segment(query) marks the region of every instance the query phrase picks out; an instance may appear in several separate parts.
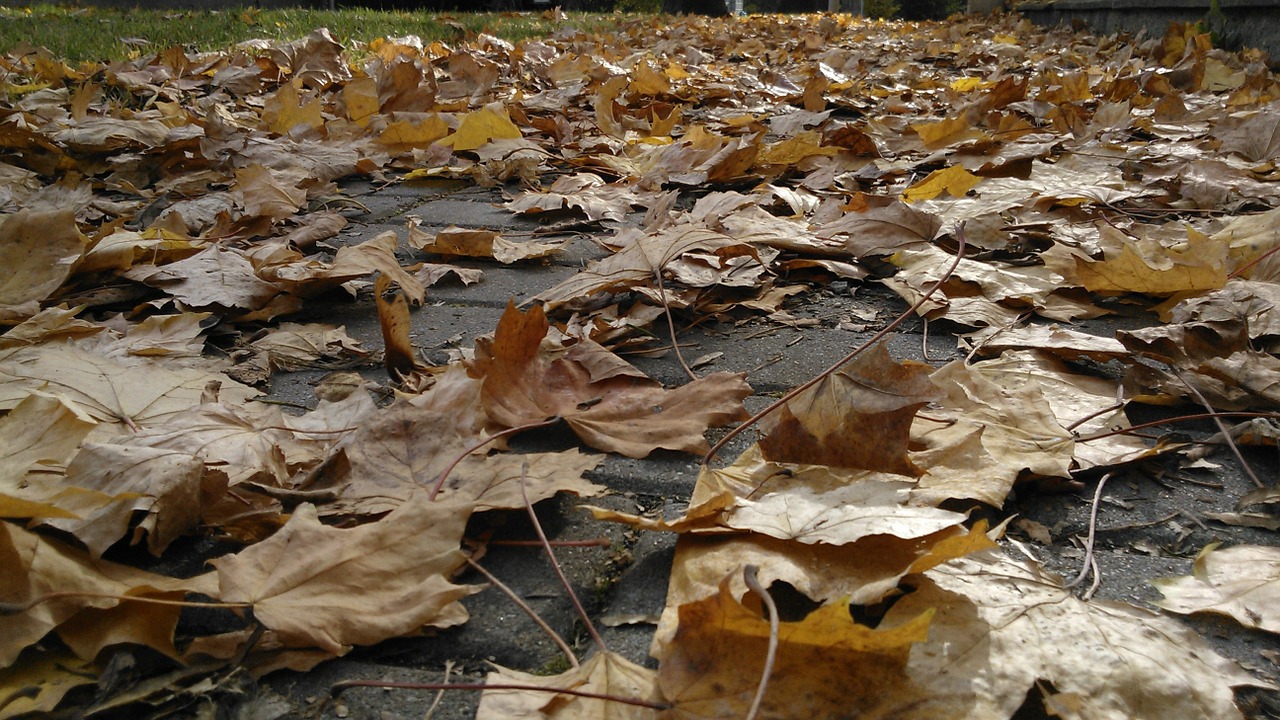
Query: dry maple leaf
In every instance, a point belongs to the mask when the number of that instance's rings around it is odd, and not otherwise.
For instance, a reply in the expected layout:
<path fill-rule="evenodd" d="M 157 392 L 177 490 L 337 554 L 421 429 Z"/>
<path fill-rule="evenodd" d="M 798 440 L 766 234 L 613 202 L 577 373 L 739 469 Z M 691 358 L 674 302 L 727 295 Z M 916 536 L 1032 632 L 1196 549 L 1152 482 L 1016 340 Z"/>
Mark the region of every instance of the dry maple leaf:
<path fill-rule="evenodd" d="M 659 448 L 698 453 L 707 447 L 703 434 L 706 428 L 747 417 L 741 401 L 752 392 L 741 374 L 716 373 L 669 391 L 648 378 L 622 374 L 595 381 L 588 367 L 573 359 L 572 353 L 546 353 L 540 348 L 550 326 L 540 305 L 523 314 L 510 303 L 499 323 L 488 353 L 477 352 L 477 370 L 482 376 L 481 401 L 490 418 L 510 428 L 561 418 L 591 447 L 640 458 Z"/>
<path fill-rule="evenodd" d="M 860 709 L 865 715 L 910 718 L 964 717 L 1007 718 L 1014 715 L 1038 680 L 1052 685 L 1044 700 L 1046 707 L 1065 717 L 1105 720 L 1192 718 L 1239 718 L 1231 687 L 1245 685 L 1265 685 L 1214 652 L 1207 643 L 1185 627 L 1140 608 L 1115 602 L 1078 600 L 1054 577 L 1029 561 L 1014 559 L 997 550 L 959 558 L 933 569 L 911 583 L 916 589 L 894 604 L 883 622 L 900 622 L 929 609 L 936 610 L 927 641 L 915 647 L 901 676 L 884 684 L 878 697 Z M 864 664 L 850 664 L 846 671 L 856 673 Z"/>
<path fill-rule="evenodd" d="M 35 643 L 52 630 L 58 630 L 64 642 L 83 659 L 93 659 L 105 645 L 122 642 L 140 643 L 175 658 L 179 656 L 173 645 L 173 634 L 181 607 L 173 605 L 157 605 L 120 600 L 121 596 L 181 600 L 187 592 L 215 594 L 212 573 L 185 580 L 177 580 L 90 557 L 82 550 L 7 523 L 0 523 L 0 563 L 8 570 L 0 576 L 0 599 L 26 609 L 0 617 L 0 668 L 13 664 L 22 650 Z M 52 595 L 57 596 L 44 602 L 39 600 Z"/>
<path fill-rule="evenodd" d="M 431 503 L 420 497 L 411 499 L 379 521 L 348 530 L 322 526 L 313 505 L 303 504 L 275 535 L 236 554 L 211 561 L 217 571 L 219 591 L 211 593 L 224 601 L 251 603 L 255 619 L 294 647 L 316 647 L 335 655 L 342 655 L 354 645 L 370 645 L 392 637 L 415 634 L 425 627 L 445 628 L 465 622 L 468 614 L 458 601 L 479 589 L 450 583 L 451 574 L 466 562 L 459 546 L 471 506 L 441 502 Z"/>
<path fill-rule="evenodd" d="M 15 324 L 36 314 L 40 309 L 40 304 L 56 291 L 69 277 L 75 264 L 85 252 L 87 240 L 77 229 L 73 212 L 68 210 L 48 212 L 22 212 L 6 216 L 0 226 L 0 267 L 5 267 L 5 277 L 0 283 L 0 322 Z"/>
<path fill-rule="evenodd" d="M 178 413 L 199 404 L 208 382 L 215 381 L 221 385 L 221 397 L 228 402 L 243 402 L 256 395 L 255 391 L 220 374 L 193 368 L 169 367 L 135 358 L 126 363 L 85 350 L 72 342 L 42 344 L 0 352 L 0 408 L 12 408 L 32 391 L 41 390 L 59 394 L 108 427 L 133 428 L 162 425 Z"/>
<path fill-rule="evenodd" d="M 1246 627 L 1262 629 L 1273 633 L 1280 632 L 1280 616 L 1277 612 L 1276 596 L 1280 589 L 1280 549 L 1267 546 L 1242 545 L 1222 549 L 1215 543 L 1204 548 L 1196 557 L 1193 575 L 1159 579 L 1153 583 L 1165 597 L 1156 604 L 1163 609 L 1182 614 L 1205 612 L 1230 616 Z"/>
<path fill-rule="evenodd" d="M 476 714 L 477 720 L 645 720 L 659 717 L 654 709 L 610 701 L 555 693 L 554 689 L 566 689 L 633 699 L 657 705 L 661 700 L 657 687 L 656 671 L 636 664 L 617 654 L 602 651 L 592 656 L 578 667 L 554 676 L 534 675 L 500 667 L 486 676 L 486 684 L 516 684 L 545 690 L 486 689 L 482 692 Z"/>
<path fill-rule="evenodd" d="M 933 611 L 927 609 L 909 620 L 884 622 L 874 629 L 853 621 L 847 599 L 817 608 L 801 621 L 779 623 L 777 655 L 760 715 L 767 718 L 842 717 L 868 706 L 901 675 L 913 645 L 925 640 Z M 670 718 L 724 718 L 745 716 L 760 682 L 771 627 L 753 594 L 750 609 L 732 595 L 725 580 L 716 596 L 679 606 L 679 626 L 670 641 L 657 648 L 659 686 L 664 698 L 673 704 Z"/>
<path fill-rule="evenodd" d="M 907 445 L 913 418 L 918 411 L 936 397 L 937 393 L 927 377 L 933 368 L 911 361 L 900 363 L 892 361 L 883 344 L 878 344 L 792 399 L 765 421 L 765 433 L 759 443 L 765 457 L 776 462 L 802 463 L 888 472 L 915 477 L 920 473 L 907 459 Z"/>

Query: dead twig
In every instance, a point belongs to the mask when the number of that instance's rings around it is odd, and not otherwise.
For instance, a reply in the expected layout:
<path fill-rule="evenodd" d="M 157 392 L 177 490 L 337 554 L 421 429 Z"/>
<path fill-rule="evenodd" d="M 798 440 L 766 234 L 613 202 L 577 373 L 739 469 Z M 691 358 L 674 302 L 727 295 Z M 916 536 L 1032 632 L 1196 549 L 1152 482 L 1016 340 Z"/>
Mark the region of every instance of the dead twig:
<path fill-rule="evenodd" d="M 561 650 L 571 665 L 576 668 L 580 666 L 578 659 L 566 642 L 513 590 L 479 564 L 470 558 L 465 561 L 473 569 L 485 576 L 487 580 L 505 594 L 543 630 Z"/>
<path fill-rule="evenodd" d="M 755 720 L 758 714 L 767 690 L 768 683 L 774 667 L 778 645 L 780 628 L 780 623 L 776 604 L 771 596 L 758 580 L 758 567 L 754 565 L 747 565 L 743 571 L 744 581 L 748 588 L 760 598 L 767 611 L 770 625 L 770 632 L 764 665 L 755 696 L 747 714 L 745 720 Z"/>
<path fill-rule="evenodd" d="M 1242 469 L 1258 489 L 1265 487 L 1239 449 L 1229 429 L 1221 418 L 1214 416 L 1213 421 L 1228 446 L 1239 462 Z M 1174 369 L 1174 373 L 1186 388 L 1209 413 L 1217 412 L 1200 391 L 1189 382 L 1182 373 Z"/>
<path fill-rule="evenodd" d="M 657 267 L 654 273 L 659 294 L 663 307 L 670 334 L 672 348 L 679 363 L 691 380 L 696 382 L 699 378 L 686 361 L 683 356 L 678 339 L 671 308 L 667 299 L 661 267 Z"/>
<path fill-rule="evenodd" d="M 920 308 L 950 277 L 964 256 L 966 245 L 962 222 L 957 228 L 956 232 L 958 245 L 956 256 L 939 279 L 910 307 L 889 324 L 835 363 L 809 380 L 795 388 L 733 429 L 712 446 L 701 461 L 703 465 L 709 465 L 721 448 L 747 428 L 753 425 L 809 388 L 820 382 L 892 332 Z"/>
<path fill-rule="evenodd" d="M 527 494 L 526 483 L 528 464 L 526 461 L 522 466 L 519 480 L 521 493 L 526 509 L 536 533 L 540 540 L 555 572 L 585 626 L 588 633 L 601 652 L 608 652 L 607 647 L 595 626 L 562 570 L 549 543 Z"/>
<path fill-rule="evenodd" d="M 661 711 L 669 709 L 668 705 L 639 699 L 567 688 L 560 688 L 512 683 L 430 683 L 363 680 L 346 680 L 335 683 L 330 689 L 331 697 L 335 697 L 344 690 L 353 687 L 367 687 L 418 690 L 468 690 L 472 691 L 505 690 L 543 692 L 614 702 Z"/>
<path fill-rule="evenodd" d="M 1096 526 L 1098 513 L 1102 492 L 1108 480 L 1112 477 L 1113 473 L 1106 473 L 1099 479 L 1091 506 L 1088 534 L 1085 547 L 1086 555 L 1081 571 L 1071 582 L 1066 584 L 1065 588 L 1073 588 L 1080 584 L 1092 569 L 1095 575 L 1095 581 L 1099 582 L 1096 563 L 1094 559 L 1094 550 L 1097 527 Z M 1089 589 L 1090 596 L 1096 587 L 1096 586 Z"/>

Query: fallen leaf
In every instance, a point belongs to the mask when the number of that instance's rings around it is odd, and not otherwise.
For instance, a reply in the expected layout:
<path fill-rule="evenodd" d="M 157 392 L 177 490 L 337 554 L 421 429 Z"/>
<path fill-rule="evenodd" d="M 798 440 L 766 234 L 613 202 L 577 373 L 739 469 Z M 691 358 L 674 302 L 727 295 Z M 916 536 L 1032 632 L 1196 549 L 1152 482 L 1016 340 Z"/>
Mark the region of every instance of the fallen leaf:
<path fill-rule="evenodd" d="M 545 354 L 539 348 L 550 326 L 540 305 L 523 314 L 510 303 L 499 324 L 486 358 L 477 362 L 477 370 L 483 377 L 481 396 L 486 413 L 495 421 L 513 428 L 560 416 L 584 441 L 595 448 L 641 458 L 658 448 L 698 453 L 708 448 L 703 433 L 706 428 L 747 417 L 740 401 L 752 392 L 740 374 L 716 373 L 668 391 L 652 380 L 622 375 L 592 382 L 589 370 L 565 355 Z"/>
<path fill-rule="evenodd" d="M 465 556 L 458 547 L 470 512 L 469 506 L 418 499 L 411 500 L 378 522 L 344 530 L 320 525 L 314 505 L 303 504 L 275 535 L 236 554 L 211 561 L 216 569 L 219 589 L 211 593 L 225 602 L 251 603 L 255 619 L 293 646 L 314 647 L 341 656 L 354 645 L 370 645 L 389 638 L 415 634 L 426 627 L 445 628 L 465 622 L 468 614 L 458 601 L 479 588 L 455 585 L 448 578 L 465 563 Z"/>
<path fill-rule="evenodd" d="M 487 689 L 482 692 L 476 714 L 477 720 L 554 719 L 559 720 L 639 720 L 659 717 L 654 709 L 593 698 L 558 694 L 553 690 L 566 689 L 632 699 L 657 704 L 661 702 L 655 671 L 636 664 L 615 653 L 601 652 L 590 657 L 577 668 L 552 676 L 530 674 L 500 667 L 486 676 L 485 683 L 491 685 L 510 684 L 546 689 L 542 691 L 535 690 Z"/>
<path fill-rule="evenodd" d="M 1266 630 L 1273 633 L 1280 632 L 1280 619 L 1274 599 L 1280 579 L 1280 550 L 1274 547 L 1248 545 L 1220 548 L 1218 542 L 1207 546 L 1196 556 L 1193 575 L 1160 579 L 1152 583 L 1165 596 L 1155 604 L 1166 610 L 1182 614 L 1205 612 L 1230 616 L 1246 627 Z"/>
<path fill-rule="evenodd" d="M 85 251 L 88 241 L 77 229 L 73 212 L 65 210 L 39 213 L 25 212 L 5 216 L 0 224 L 0 263 L 6 270 L 4 279 L 0 283 L 0 322 L 11 325 L 33 316 L 40 310 L 40 304 L 56 291 L 67 279 Z"/>
<path fill-rule="evenodd" d="M 765 457 L 776 462 L 804 463 L 881 471 L 914 477 L 920 473 L 907 458 L 908 437 L 915 413 L 936 397 L 928 378 L 931 368 L 918 362 L 893 362 L 883 344 L 878 344 L 788 402 L 764 422 L 765 433 L 759 442 Z M 875 443 L 861 442 L 862 438 L 876 437 Z"/>

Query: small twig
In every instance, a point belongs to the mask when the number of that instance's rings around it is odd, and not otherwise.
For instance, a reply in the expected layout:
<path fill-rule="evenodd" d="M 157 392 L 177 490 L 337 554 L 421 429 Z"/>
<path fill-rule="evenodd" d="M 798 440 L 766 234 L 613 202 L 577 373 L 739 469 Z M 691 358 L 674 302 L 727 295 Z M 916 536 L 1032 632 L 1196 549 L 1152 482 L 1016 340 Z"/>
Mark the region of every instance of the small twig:
<path fill-rule="evenodd" d="M 1064 428 L 1069 431 L 1073 431 L 1088 421 L 1105 414 L 1122 408 L 1126 405 L 1122 402 L 1103 408 L 1081 418 Z"/>
<path fill-rule="evenodd" d="M 966 247 L 963 223 L 956 230 L 958 244 L 956 256 L 941 277 L 909 308 L 890 323 L 852 351 L 809 380 L 793 389 L 730 431 L 723 437 L 707 452 L 702 461 L 702 465 L 709 465 L 721 448 L 747 428 L 753 425 L 809 388 L 820 382 L 889 334 L 920 308 L 950 277 L 963 257 Z"/>
<path fill-rule="evenodd" d="M 607 547 L 612 545 L 613 541 L 606 537 L 581 540 L 564 540 L 548 541 L 552 547 Z M 491 540 L 486 543 L 491 546 L 526 547 L 543 547 L 543 543 L 535 540 Z"/>
<path fill-rule="evenodd" d="M 451 461 L 442 471 L 429 496 L 428 500 L 434 500 L 442 489 L 449 475 L 460 462 L 472 453 L 482 448 L 497 439 L 510 436 L 525 431 L 550 426 L 560 421 L 560 417 L 556 416 L 546 420 L 506 429 L 474 443 L 465 449 Z"/>
<path fill-rule="evenodd" d="M 1276 419 L 1278 414 L 1271 412 L 1261 412 L 1229 411 L 1221 412 L 1201 413 L 1181 416 L 1160 420 L 1152 421 L 1114 430 L 1101 432 L 1091 435 L 1073 438 L 1073 442 L 1089 442 L 1124 434 L 1136 434 L 1136 431 L 1149 428 L 1162 426 L 1170 423 L 1229 417 L 1258 417 Z"/>
<path fill-rule="evenodd" d="M 1102 492 L 1107 482 L 1114 473 L 1106 473 L 1099 479 L 1091 506 L 1089 525 L 1089 530 L 1086 542 L 1086 556 L 1080 573 L 1069 583 L 1064 586 L 1068 589 L 1081 584 L 1092 568 L 1097 576 L 1094 560 L 1094 552 L 1097 518 Z"/>
<path fill-rule="evenodd" d="M 761 677 L 755 696 L 747 714 L 745 720 L 755 720 L 760 710 L 775 663 L 779 639 L 780 626 L 779 615 L 774 600 L 764 587 L 759 583 L 757 565 L 747 565 L 743 571 L 744 581 L 748 588 L 759 597 L 767 610 L 770 626 L 770 631 L 766 655 Z"/>
<path fill-rule="evenodd" d="M 1214 417 L 1213 421 L 1232 452 L 1241 465 L 1243 470 L 1258 489 L 1266 487 L 1257 476 L 1241 452 L 1225 423 L 1218 417 Z M 1182 373 L 1174 369 L 1174 373 L 1186 388 L 1209 413 L 1216 413 L 1215 409 L 1195 386 L 1188 381 Z"/>
<path fill-rule="evenodd" d="M 484 575 L 486 579 L 506 595 L 538 625 L 552 640 L 559 647 L 573 667 L 579 667 L 580 663 L 572 650 L 560 635 L 553 630 L 516 592 L 469 557 L 466 561 L 471 568 Z"/>
<path fill-rule="evenodd" d="M 945 359 L 943 358 L 934 357 L 929 354 L 928 344 L 929 334 L 929 319 L 926 317 L 922 317 L 923 324 L 921 344 L 922 356 L 926 361 L 935 361 Z"/>
<path fill-rule="evenodd" d="M 529 517 L 556 574 L 566 591 L 572 603 L 585 625 L 587 631 L 601 652 L 608 652 L 607 647 L 599 633 L 563 572 L 548 541 L 527 494 L 526 482 L 528 463 L 523 463 L 519 480 L 521 492 Z"/>
<path fill-rule="evenodd" d="M 346 680 L 335 683 L 331 688 L 331 695 L 335 696 L 343 690 L 353 687 L 368 687 L 419 690 L 468 690 L 472 691 L 499 690 L 531 691 L 560 694 L 619 703 L 656 710 L 670 709 L 668 705 L 638 699 L 579 690 L 512 683 L 429 683 L 362 680 Z"/>
<path fill-rule="evenodd" d="M 230 602 L 207 602 L 163 599 L 143 596 L 117 595 L 106 593 L 78 592 L 56 592 L 36 597 L 24 603 L 14 603 L 10 602 L 0 603 L 0 616 L 13 615 L 25 612 L 39 605 L 56 600 L 75 598 L 108 599 L 124 602 L 133 602 L 158 605 L 199 608 L 230 609 L 243 609 L 252 607 L 252 603 Z"/>
<path fill-rule="evenodd" d="M 672 347 L 679 363 L 691 380 L 695 381 L 700 379 L 684 359 L 677 337 L 677 333 L 674 322 L 671 308 L 666 296 L 665 286 L 661 267 L 657 267 L 654 272 L 660 300 L 662 304 L 669 329 Z"/>
<path fill-rule="evenodd" d="M 423 720 L 431 720 L 443 698 L 445 690 L 439 689 L 433 701 L 424 714 Z M 453 660 L 446 660 L 445 665 L 443 682 L 448 682 L 455 664 Z"/>
<path fill-rule="evenodd" d="M 1101 580 L 1096 557 L 1092 557 L 1090 563 L 1093 574 L 1093 580 L 1089 588 L 1082 596 L 1082 600 L 1089 601 L 1093 596 L 1100 586 Z"/>
<path fill-rule="evenodd" d="M 1117 532 L 1144 528 L 1156 526 L 1162 524 L 1179 516 L 1180 511 L 1176 511 L 1161 518 L 1154 520 L 1127 524 L 1118 526 L 1097 528 L 1097 532 Z"/>

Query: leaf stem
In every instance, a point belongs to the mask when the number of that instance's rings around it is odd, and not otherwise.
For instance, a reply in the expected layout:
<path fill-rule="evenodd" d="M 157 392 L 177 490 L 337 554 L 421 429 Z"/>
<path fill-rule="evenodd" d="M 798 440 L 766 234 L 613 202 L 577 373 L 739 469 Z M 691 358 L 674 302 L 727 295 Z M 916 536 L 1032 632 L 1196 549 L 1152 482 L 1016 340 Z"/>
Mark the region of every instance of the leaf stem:
<path fill-rule="evenodd" d="M 1075 442 L 1089 442 L 1129 433 L 1148 428 L 1162 426 L 1170 423 L 1228 417 L 1265 418 L 1275 419 L 1280 418 L 1280 414 L 1272 412 L 1261 412 L 1229 411 L 1227 412 L 1214 412 L 1186 415 L 1148 422 L 1086 436 L 1073 438 Z"/>
<path fill-rule="evenodd" d="M 760 710 L 775 663 L 779 640 L 780 626 L 779 616 L 776 604 L 766 589 L 758 581 L 758 567 L 754 565 L 746 565 L 743 571 L 744 581 L 748 588 L 759 597 L 767 610 L 770 626 L 770 632 L 764 665 L 761 678 L 755 696 L 747 714 L 745 720 L 755 720 Z"/>
<path fill-rule="evenodd" d="M 335 694 L 349 687 L 368 687 L 419 690 L 469 690 L 474 691 L 497 690 L 507 690 L 545 692 L 614 702 L 661 711 L 669 709 L 670 705 L 638 699 L 566 688 L 559 688 L 513 683 L 429 683 L 362 680 L 346 680 L 333 684 L 330 693 Z"/>
<path fill-rule="evenodd" d="M 576 668 L 580 666 L 578 659 L 566 642 L 538 615 L 536 611 L 523 600 L 517 593 L 482 566 L 470 558 L 465 561 L 472 568 L 486 577 L 486 579 L 504 593 L 542 629 L 562 651 L 571 665 Z"/>
<path fill-rule="evenodd" d="M 434 501 L 450 474 L 460 462 L 472 453 L 482 448 L 495 440 L 513 435 L 523 431 L 547 427 L 562 420 L 558 415 L 548 419 L 506 429 L 474 443 L 466 448 L 453 459 L 442 471 L 433 487 L 428 499 Z"/>
<path fill-rule="evenodd" d="M 243 609 L 252 607 L 252 603 L 228 602 L 209 602 L 178 600 L 172 600 L 143 596 L 120 595 L 105 593 L 79 592 L 57 592 L 40 596 L 23 603 L 0 603 L 0 616 L 19 614 L 45 603 L 62 599 L 77 598 L 110 599 L 122 602 L 135 602 L 147 604 L 199 608 Z"/>
<path fill-rule="evenodd" d="M 809 380 L 793 389 L 733 429 L 722 438 L 707 452 L 702 461 L 703 466 L 709 465 L 719 451 L 733 438 L 806 390 L 824 379 L 882 339 L 904 322 L 924 304 L 951 276 L 964 256 L 966 245 L 963 222 L 956 229 L 958 246 L 956 256 L 939 279 L 910 307 L 884 328 L 826 369 Z"/>
<path fill-rule="evenodd" d="M 587 631 L 601 652 L 609 652 L 607 647 L 595 626 L 561 568 L 549 543 L 527 493 L 526 482 L 528 465 L 527 460 L 522 466 L 519 482 L 522 496 L 528 515 L 550 561 L 554 571 L 565 589 L 575 609 L 584 623 Z"/>

